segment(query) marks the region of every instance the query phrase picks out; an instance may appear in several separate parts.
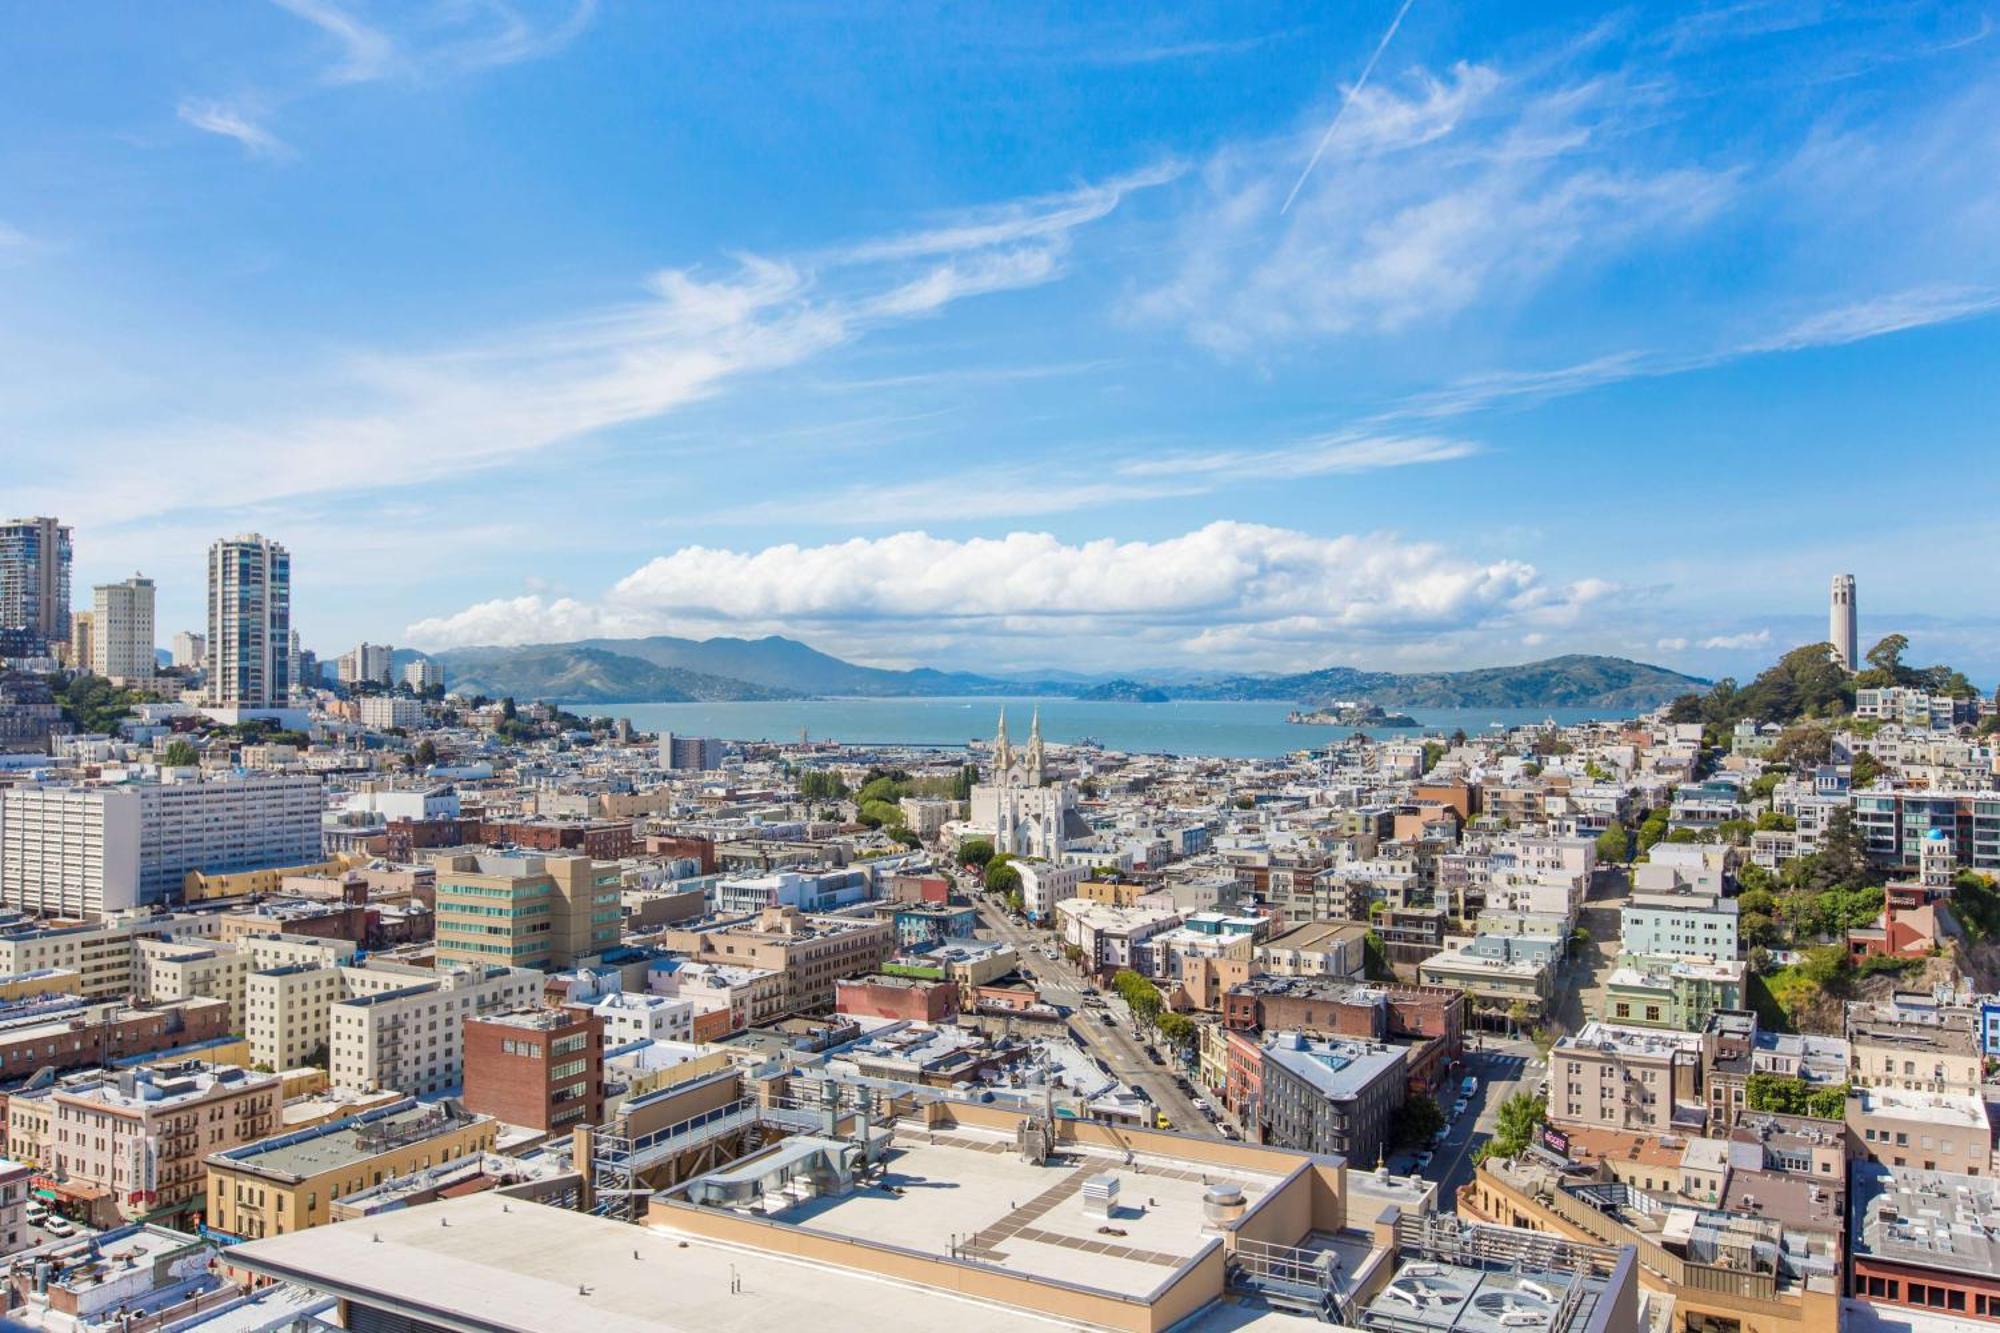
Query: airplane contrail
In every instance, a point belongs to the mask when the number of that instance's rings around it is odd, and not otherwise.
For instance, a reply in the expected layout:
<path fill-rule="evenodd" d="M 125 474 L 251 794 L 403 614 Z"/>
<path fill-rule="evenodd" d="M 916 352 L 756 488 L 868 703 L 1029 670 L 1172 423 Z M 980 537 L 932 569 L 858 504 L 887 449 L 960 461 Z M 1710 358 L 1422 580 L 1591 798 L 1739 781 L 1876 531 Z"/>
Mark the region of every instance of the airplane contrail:
<path fill-rule="evenodd" d="M 1287 212 L 1328 146 L 1346 110 L 1365 85 L 1377 62 L 1397 31 L 1414 0 L 1403 0 L 1393 19 L 1364 66 L 1357 80 L 1348 90 L 1333 118 L 1280 210 L 1281 217 Z"/>

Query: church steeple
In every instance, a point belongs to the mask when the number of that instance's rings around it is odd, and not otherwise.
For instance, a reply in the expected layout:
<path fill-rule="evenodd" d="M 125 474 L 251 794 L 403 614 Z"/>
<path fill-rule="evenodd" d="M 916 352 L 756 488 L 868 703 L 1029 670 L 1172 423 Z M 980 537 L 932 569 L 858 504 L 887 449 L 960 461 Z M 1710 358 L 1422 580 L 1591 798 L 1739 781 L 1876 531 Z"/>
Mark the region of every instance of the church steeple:
<path fill-rule="evenodd" d="M 1030 786 L 1039 787 L 1044 782 L 1045 750 L 1039 720 L 1039 709 L 1037 705 L 1032 715 L 1030 738 L 1028 743 L 1026 759 L 1028 772 L 1027 777 Z"/>
<path fill-rule="evenodd" d="M 1008 736 L 1005 709 L 1003 705 L 1000 711 L 993 756 L 993 779 L 996 784 L 1006 784 L 1013 763 L 1013 752 Z"/>

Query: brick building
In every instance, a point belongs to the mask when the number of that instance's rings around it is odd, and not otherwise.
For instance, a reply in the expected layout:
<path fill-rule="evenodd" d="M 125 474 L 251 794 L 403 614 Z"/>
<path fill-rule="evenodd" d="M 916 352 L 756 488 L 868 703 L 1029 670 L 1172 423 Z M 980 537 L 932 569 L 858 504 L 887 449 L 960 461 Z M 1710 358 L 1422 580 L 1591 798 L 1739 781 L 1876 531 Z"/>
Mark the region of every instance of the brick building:
<path fill-rule="evenodd" d="M 934 1023 L 948 1022 L 957 1016 L 959 987 L 951 982 L 880 976 L 836 981 L 836 1012 L 842 1015 Z"/>
<path fill-rule="evenodd" d="M 549 1132 L 600 1123 L 604 1115 L 603 1020 L 588 1010 L 525 1008 L 483 1017 L 468 1017 L 464 1023 L 464 1106 L 508 1124 Z"/>
<path fill-rule="evenodd" d="M 549 819 L 529 819 L 508 821 L 481 821 L 478 826 L 478 840 L 491 845 L 546 852 L 567 851 L 599 860 L 617 860 L 632 854 L 635 846 L 633 827 L 629 821 L 592 821 Z"/>
<path fill-rule="evenodd" d="M 46 1066 L 60 1071 L 101 1066 L 125 1058 L 216 1040 L 229 1034 L 231 1005 L 227 1000 L 198 997 L 139 1008 L 118 1003 L 92 1003 L 68 999 L 24 1004 L 0 1011 L 0 1082 L 27 1078 Z"/>
<path fill-rule="evenodd" d="M 1323 978 L 1258 976 L 1232 988 L 1223 999 L 1224 1024 L 1231 1029 L 1253 1034 L 1262 1031 L 1297 1031 L 1312 1037 L 1409 1042 L 1408 1072 L 1412 1089 L 1434 1089 L 1462 1058 L 1466 1007 L 1465 993 L 1452 987 L 1342 982 Z"/>

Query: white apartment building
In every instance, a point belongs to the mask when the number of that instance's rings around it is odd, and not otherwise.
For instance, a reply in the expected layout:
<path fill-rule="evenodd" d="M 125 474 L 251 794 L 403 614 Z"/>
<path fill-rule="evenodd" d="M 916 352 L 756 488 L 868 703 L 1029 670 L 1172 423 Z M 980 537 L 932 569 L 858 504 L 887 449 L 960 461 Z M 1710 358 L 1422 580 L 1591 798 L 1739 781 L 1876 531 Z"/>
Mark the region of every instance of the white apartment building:
<path fill-rule="evenodd" d="M 356 951 L 352 942 L 299 935 L 250 936 L 233 945 L 207 941 L 140 938 L 135 942 L 135 993 L 152 1003 L 198 997 L 221 999 L 230 1004 L 230 1030 L 248 1035 L 246 1001 L 250 976 L 263 970 L 300 965 L 331 967 L 347 962 Z"/>
<path fill-rule="evenodd" d="M 620 991 L 607 996 L 590 1007 L 603 1022 L 603 1045 L 608 1049 L 643 1041 L 692 1041 L 695 1004 L 690 1000 L 661 995 Z"/>
<path fill-rule="evenodd" d="M 212 938 L 218 928 L 216 918 L 185 914 L 169 916 L 137 916 L 93 926 L 15 928 L 0 935 L 0 975 L 15 975 L 57 968 L 76 971 L 80 977 L 80 994 L 89 999 L 121 997 L 136 990 L 137 980 L 135 948 L 137 939 L 154 936 L 180 940 Z"/>
<path fill-rule="evenodd" d="M 434 686 L 441 688 L 444 683 L 444 670 L 441 664 L 428 658 L 418 658 L 405 664 L 401 674 L 401 681 L 415 691 L 423 691 Z"/>
<path fill-rule="evenodd" d="M 342 684 L 350 684 L 367 681 L 385 685 L 390 684 L 393 650 L 390 646 L 371 644 L 364 641 L 348 653 L 340 655 L 336 662 L 337 677 Z"/>
<path fill-rule="evenodd" d="M 206 659 L 206 639 L 204 635 L 190 631 L 179 631 L 173 637 L 171 644 L 173 665 L 178 668 L 202 668 Z"/>
<path fill-rule="evenodd" d="M 330 1014 L 333 1005 L 344 997 L 342 968 L 301 963 L 255 971 L 247 976 L 245 1004 L 246 1016 L 245 1031 L 254 1065 L 281 1071 L 306 1066 L 326 1046 L 330 1059 Z"/>
<path fill-rule="evenodd" d="M 540 971 L 483 965 L 445 973 L 434 981 L 341 1000 L 331 1008 L 331 1080 L 337 1085 L 369 1090 L 392 1088 L 418 1097 L 448 1092 L 460 1086 L 463 1076 L 463 1025 L 465 1017 L 536 1004 L 546 978 Z"/>
<path fill-rule="evenodd" d="M 1732 898 L 1712 898 L 1691 894 L 1657 894 L 1635 893 L 1623 910 L 1621 920 L 1621 955 L 1639 957 L 1697 957 L 1717 961 L 1733 961 L 1739 957 L 1738 902 Z"/>
<path fill-rule="evenodd" d="M 37 784 L 0 789 L 0 901 L 11 907 L 82 919 L 178 899 L 188 872 L 222 873 L 321 861 L 322 782 L 316 775 L 260 775 L 222 779 L 88 786 Z"/>
<path fill-rule="evenodd" d="M 393 728 L 411 728 L 421 725 L 425 716 L 422 704 L 417 699 L 392 695 L 371 695 L 359 699 L 359 721 L 371 730 L 387 730 Z"/>
<path fill-rule="evenodd" d="M 1019 874 L 1024 913 L 1032 920 L 1046 921 L 1057 903 L 1075 895 L 1087 876 L 1085 867 L 1067 865 L 1045 860 L 1017 860 L 1009 863 Z"/>
<path fill-rule="evenodd" d="M 155 673 L 155 586 L 152 580 L 136 575 L 122 582 L 96 586 L 94 593 L 91 671 L 95 674 L 119 682 L 151 680 Z"/>

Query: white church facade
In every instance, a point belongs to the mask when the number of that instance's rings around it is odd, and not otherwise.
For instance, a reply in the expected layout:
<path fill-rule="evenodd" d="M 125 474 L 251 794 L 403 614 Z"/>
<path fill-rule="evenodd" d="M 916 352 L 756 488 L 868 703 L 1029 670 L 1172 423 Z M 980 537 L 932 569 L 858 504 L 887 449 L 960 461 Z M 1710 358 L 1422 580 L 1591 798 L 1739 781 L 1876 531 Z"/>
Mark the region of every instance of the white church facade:
<path fill-rule="evenodd" d="M 1074 792 L 1065 781 L 1048 781 L 1046 754 L 1037 711 L 1026 748 L 1018 756 L 1010 742 L 1003 708 L 999 721 L 988 780 L 972 787 L 967 832 L 990 836 L 996 851 L 1022 859 L 1058 860 L 1065 844 L 1084 830 L 1076 813 Z"/>

